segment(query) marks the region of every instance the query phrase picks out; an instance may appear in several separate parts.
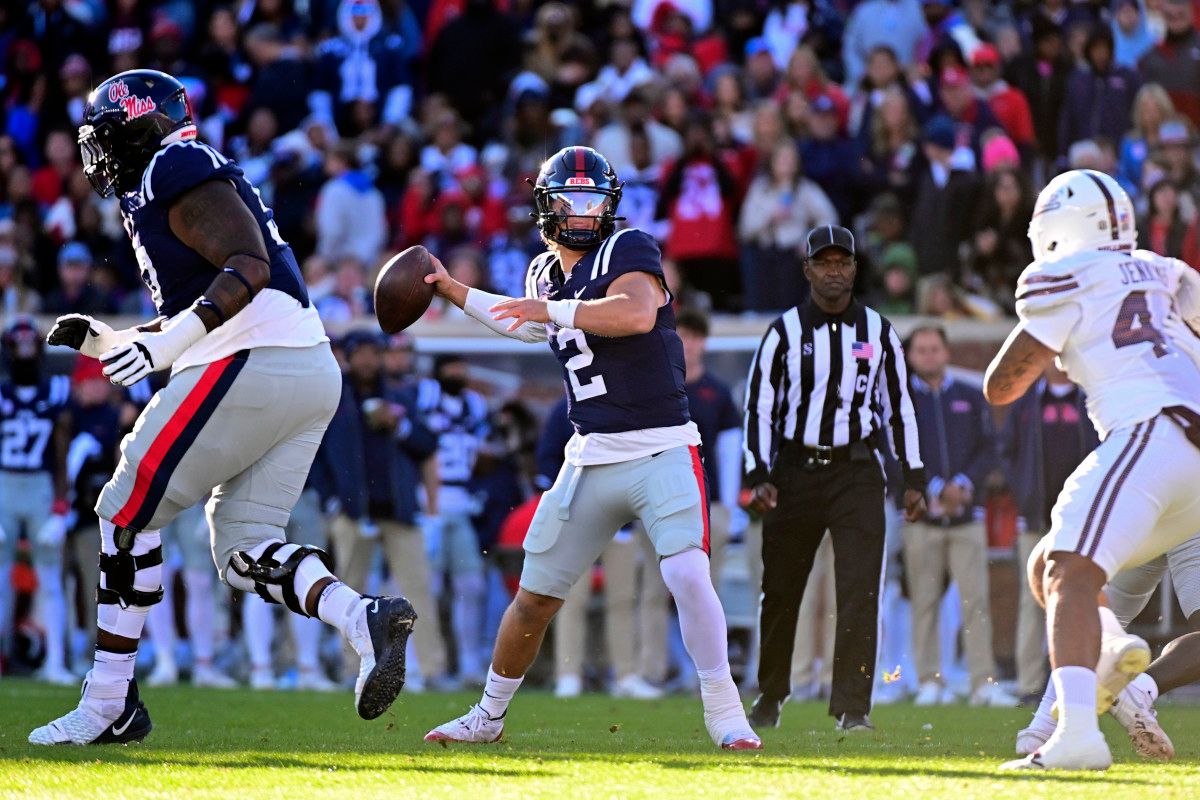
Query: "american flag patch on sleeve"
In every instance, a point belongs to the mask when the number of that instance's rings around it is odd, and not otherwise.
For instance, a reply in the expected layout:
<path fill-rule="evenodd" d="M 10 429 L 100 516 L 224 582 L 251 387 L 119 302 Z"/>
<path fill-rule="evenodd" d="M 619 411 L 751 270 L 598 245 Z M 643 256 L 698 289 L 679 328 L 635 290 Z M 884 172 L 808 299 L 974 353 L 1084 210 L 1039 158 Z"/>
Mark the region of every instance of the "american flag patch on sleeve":
<path fill-rule="evenodd" d="M 867 342 L 856 342 L 851 343 L 851 353 L 854 358 L 861 360 L 870 360 L 873 355 L 873 347 L 871 343 Z"/>

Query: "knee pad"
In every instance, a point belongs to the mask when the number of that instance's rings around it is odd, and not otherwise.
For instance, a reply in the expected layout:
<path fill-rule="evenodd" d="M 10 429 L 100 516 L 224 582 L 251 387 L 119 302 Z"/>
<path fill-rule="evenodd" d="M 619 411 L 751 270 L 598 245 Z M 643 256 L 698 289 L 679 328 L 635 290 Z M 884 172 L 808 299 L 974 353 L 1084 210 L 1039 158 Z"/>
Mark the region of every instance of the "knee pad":
<path fill-rule="evenodd" d="M 161 581 L 163 557 L 159 531 L 136 532 L 102 519 L 102 537 L 99 561 L 100 581 L 97 587 L 98 625 L 104 631 L 128 638 L 138 638 L 148 609 L 162 600 L 164 593 Z"/>
<path fill-rule="evenodd" d="M 297 573 L 301 563 L 310 556 L 316 555 L 323 567 L 322 576 L 332 568 L 332 560 L 326 552 L 313 546 L 292 544 L 277 540 L 265 544 L 257 556 L 250 552 L 240 551 L 234 554 L 229 561 L 229 567 L 235 575 L 252 584 L 248 587 L 230 581 L 230 585 L 246 591 L 252 589 L 267 602 L 286 605 L 294 613 L 304 616 L 310 616 L 304 608 L 303 600 L 296 591 Z"/>

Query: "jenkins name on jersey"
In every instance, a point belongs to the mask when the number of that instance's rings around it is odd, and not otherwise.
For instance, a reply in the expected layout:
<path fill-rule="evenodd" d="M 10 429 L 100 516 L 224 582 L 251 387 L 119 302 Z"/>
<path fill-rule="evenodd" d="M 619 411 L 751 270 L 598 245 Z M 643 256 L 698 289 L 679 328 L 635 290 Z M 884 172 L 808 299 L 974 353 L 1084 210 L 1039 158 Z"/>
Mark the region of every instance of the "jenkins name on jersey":
<path fill-rule="evenodd" d="M 1059 176 L 1043 192 L 1030 229 L 1038 259 L 1020 275 L 1015 299 L 1022 329 L 1054 352 L 1066 374 L 1086 391 L 1089 415 L 1102 438 L 1117 429 L 1152 418 L 1165 408 L 1182 405 L 1200 411 L 1200 342 L 1182 321 L 1190 315 L 1200 321 L 1200 312 L 1181 308 L 1181 298 L 1200 298 L 1200 276 L 1183 261 L 1132 248 L 1133 213 L 1128 198 L 1107 184 L 1112 179 L 1090 171 L 1076 171 Z M 1058 243 L 1070 236 L 1088 236 L 1091 246 L 1070 250 L 1060 258 L 1041 244 L 1042 240 Z M 1088 193 L 1097 193 L 1096 214 L 1066 213 L 1073 206 L 1083 206 Z M 1069 229 L 1063 233 L 1053 230 L 1059 224 Z"/>

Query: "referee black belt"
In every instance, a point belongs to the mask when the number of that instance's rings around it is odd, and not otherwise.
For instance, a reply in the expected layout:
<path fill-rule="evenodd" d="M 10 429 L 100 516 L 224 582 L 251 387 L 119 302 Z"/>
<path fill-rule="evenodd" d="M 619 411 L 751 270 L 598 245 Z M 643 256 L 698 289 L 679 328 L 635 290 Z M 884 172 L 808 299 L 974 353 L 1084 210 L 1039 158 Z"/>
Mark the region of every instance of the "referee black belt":
<path fill-rule="evenodd" d="M 780 451 L 780 460 L 800 464 L 810 468 L 830 465 L 836 463 L 873 460 L 873 450 L 867 442 L 861 441 L 837 447 L 825 446 L 808 446 L 793 441 L 785 442 Z"/>

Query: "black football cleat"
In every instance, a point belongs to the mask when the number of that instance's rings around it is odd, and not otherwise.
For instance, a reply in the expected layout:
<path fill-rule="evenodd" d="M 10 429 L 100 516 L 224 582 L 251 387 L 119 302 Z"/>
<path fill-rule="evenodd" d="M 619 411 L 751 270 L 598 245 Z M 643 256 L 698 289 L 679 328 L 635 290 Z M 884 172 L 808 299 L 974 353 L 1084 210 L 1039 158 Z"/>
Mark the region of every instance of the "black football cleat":
<path fill-rule="evenodd" d="M 402 597 L 369 598 L 360 616 L 351 627 L 350 642 L 361 657 L 360 670 L 355 689 L 357 713 L 365 720 L 376 719 L 391 706 L 402 689 L 405 681 L 406 657 L 406 645 L 418 615 L 408 600 Z"/>
<path fill-rule="evenodd" d="M 780 724 L 781 710 L 785 700 L 777 700 L 760 694 L 754 702 L 748 716 L 748 721 L 753 729 L 760 730 L 767 728 L 778 728 Z"/>
<path fill-rule="evenodd" d="M 845 713 L 838 720 L 836 726 L 836 730 L 840 732 L 867 732 L 875 730 L 874 726 L 867 715 L 860 715 Z"/>
<path fill-rule="evenodd" d="M 31 732 L 27 740 L 32 744 L 43 745 L 76 744 L 81 745 L 126 744 L 142 741 L 151 731 L 153 726 L 149 715 L 139 696 L 136 680 L 130 680 L 126 694 L 124 709 L 115 720 L 109 721 L 102 718 L 87 701 L 89 690 L 96 692 L 98 688 L 89 686 L 89 681 L 85 679 L 82 699 L 78 707 L 61 717 Z"/>

